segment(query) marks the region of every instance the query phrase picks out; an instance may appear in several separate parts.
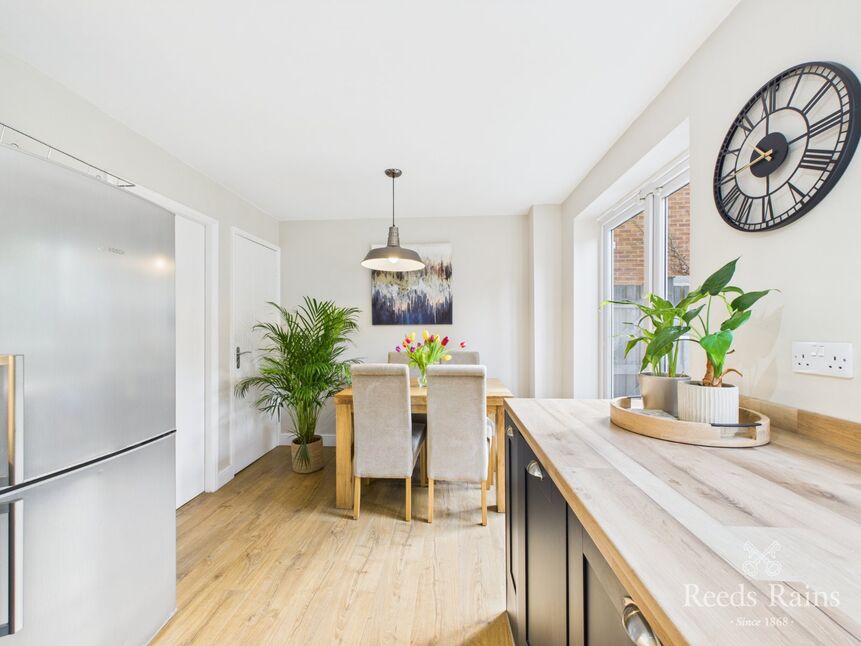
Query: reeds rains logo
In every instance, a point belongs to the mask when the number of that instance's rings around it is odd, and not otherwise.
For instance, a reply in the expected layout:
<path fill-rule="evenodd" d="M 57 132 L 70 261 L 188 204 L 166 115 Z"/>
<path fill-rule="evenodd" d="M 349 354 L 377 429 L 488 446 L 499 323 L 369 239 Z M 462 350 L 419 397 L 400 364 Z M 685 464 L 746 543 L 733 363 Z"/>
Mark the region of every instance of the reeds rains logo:
<path fill-rule="evenodd" d="M 763 551 L 758 550 L 749 540 L 744 545 L 744 550 L 748 555 L 748 559 L 743 563 L 742 568 L 745 574 L 752 578 L 758 577 L 760 572 L 761 567 L 764 571 L 765 575 L 769 578 L 776 578 L 780 573 L 782 569 L 782 563 L 775 558 L 776 554 L 780 551 L 781 545 L 776 541 L 772 541 L 767 548 Z"/>
<path fill-rule="evenodd" d="M 840 605 L 839 591 L 826 591 L 807 589 L 803 591 L 797 590 L 787 583 L 778 580 L 783 570 L 783 563 L 776 557 L 782 548 L 779 542 L 773 541 L 762 550 L 747 540 L 742 546 L 748 558 L 741 565 L 742 572 L 750 579 L 762 582 L 755 586 L 749 583 L 741 583 L 731 590 L 704 589 L 699 584 L 685 584 L 685 606 L 709 608 L 721 607 L 732 608 L 754 607 L 761 604 L 773 607 L 789 609 L 807 606 L 836 607 Z"/>

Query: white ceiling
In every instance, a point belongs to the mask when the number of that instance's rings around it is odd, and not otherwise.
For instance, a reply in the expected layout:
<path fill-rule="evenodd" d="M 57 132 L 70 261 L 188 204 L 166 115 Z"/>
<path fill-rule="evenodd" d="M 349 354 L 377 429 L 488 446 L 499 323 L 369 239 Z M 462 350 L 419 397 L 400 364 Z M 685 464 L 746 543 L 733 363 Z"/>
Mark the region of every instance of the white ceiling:
<path fill-rule="evenodd" d="M 603 2 L 503 0 L 314 0 L 310 1 L 144 0 L 123 3 L 115 0 L 0 0 L 0 47 L 57 80 L 201 172 L 280 219 L 331 219 L 388 216 L 391 185 L 382 170 L 393 165 L 405 170 L 398 186 L 398 217 L 513 214 L 525 212 L 531 204 L 560 202 L 728 13 L 738 0 L 616 0 Z"/>

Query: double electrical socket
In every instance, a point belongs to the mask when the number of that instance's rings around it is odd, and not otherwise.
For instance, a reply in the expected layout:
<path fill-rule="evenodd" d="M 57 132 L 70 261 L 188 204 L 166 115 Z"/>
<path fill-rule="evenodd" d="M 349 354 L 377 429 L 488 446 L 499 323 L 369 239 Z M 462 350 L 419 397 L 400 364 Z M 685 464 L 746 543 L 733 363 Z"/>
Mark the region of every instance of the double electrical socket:
<path fill-rule="evenodd" d="M 854 377 L 853 345 L 852 343 L 802 342 L 792 342 L 792 352 L 793 372 L 821 375 L 850 379 Z"/>

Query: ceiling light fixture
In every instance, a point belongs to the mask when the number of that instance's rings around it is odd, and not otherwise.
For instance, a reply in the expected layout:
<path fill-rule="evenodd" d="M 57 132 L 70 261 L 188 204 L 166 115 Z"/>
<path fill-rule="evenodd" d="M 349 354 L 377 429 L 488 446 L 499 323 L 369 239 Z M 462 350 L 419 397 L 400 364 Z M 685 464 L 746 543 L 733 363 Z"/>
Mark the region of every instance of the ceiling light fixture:
<path fill-rule="evenodd" d="M 399 241 L 399 232 L 395 222 L 395 179 L 402 175 L 402 171 L 398 169 L 386 169 L 385 174 L 392 179 L 392 224 L 389 228 L 387 246 L 374 248 L 367 254 L 361 263 L 363 267 L 374 270 L 389 272 L 404 272 L 424 269 L 425 265 L 418 253 L 413 250 L 401 247 Z"/>

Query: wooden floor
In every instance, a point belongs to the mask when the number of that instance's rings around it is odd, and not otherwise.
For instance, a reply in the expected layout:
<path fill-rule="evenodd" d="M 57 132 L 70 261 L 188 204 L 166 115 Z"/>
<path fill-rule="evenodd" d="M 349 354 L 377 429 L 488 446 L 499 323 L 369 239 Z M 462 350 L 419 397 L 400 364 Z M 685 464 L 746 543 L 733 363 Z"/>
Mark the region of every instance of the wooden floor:
<path fill-rule="evenodd" d="M 487 528 L 481 526 L 479 485 L 436 483 L 434 524 L 426 524 L 427 489 L 413 485 L 413 523 L 403 522 L 404 482 L 377 480 L 362 489 L 362 513 L 359 522 L 334 507 L 334 449 L 325 449 L 326 469 L 311 475 L 296 475 L 289 469 L 289 447 L 279 447 L 246 469 L 218 492 L 197 497 L 177 512 L 177 613 L 156 638 L 153 644 L 372 644 L 511 644 L 505 611 L 504 548 L 504 516 L 490 509 Z"/>

